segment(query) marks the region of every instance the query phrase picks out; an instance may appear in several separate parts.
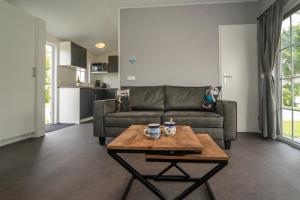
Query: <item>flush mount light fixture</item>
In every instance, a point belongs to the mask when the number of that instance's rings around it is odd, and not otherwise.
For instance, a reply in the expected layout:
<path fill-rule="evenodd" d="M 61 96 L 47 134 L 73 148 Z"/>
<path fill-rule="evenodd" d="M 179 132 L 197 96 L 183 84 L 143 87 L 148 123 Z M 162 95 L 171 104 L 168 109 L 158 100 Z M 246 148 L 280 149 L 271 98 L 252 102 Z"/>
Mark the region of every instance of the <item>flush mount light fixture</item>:
<path fill-rule="evenodd" d="M 96 48 L 100 48 L 100 49 L 105 47 L 107 45 L 105 43 L 101 42 L 96 44 L 95 45 Z"/>

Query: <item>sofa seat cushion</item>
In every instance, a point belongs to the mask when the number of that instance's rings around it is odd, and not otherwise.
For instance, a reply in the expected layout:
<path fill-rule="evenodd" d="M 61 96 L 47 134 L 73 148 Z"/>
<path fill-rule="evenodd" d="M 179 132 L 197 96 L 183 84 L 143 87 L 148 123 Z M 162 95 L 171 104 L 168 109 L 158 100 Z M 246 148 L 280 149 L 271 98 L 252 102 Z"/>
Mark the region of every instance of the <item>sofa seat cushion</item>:
<path fill-rule="evenodd" d="M 134 124 L 138 124 L 161 123 L 161 118 L 162 112 L 160 111 L 133 111 L 129 112 L 120 112 L 112 113 L 105 115 L 104 120 L 105 126 L 110 126 L 127 127 Z"/>
<path fill-rule="evenodd" d="M 172 117 L 176 124 L 181 125 L 188 125 L 192 127 L 193 128 L 221 128 L 223 127 L 223 116 L 219 114 L 212 112 L 191 111 L 169 111 L 163 114 L 163 122 L 168 121 L 169 121 L 171 117 Z"/>

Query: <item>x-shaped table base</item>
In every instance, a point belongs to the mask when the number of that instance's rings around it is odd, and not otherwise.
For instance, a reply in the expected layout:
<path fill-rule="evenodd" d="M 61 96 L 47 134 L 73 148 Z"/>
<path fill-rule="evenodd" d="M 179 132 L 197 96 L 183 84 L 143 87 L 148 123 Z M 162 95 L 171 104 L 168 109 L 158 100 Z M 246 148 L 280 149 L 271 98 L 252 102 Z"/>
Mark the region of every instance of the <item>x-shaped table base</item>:
<path fill-rule="evenodd" d="M 215 198 L 213 193 L 208 182 L 208 180 L 222 169 L 228 164 L 228 160 L 155 160 L 155 162 L 170 162 L 170 165 L 166 167 L 166 168 L 156 175 L 143 175 L 140 173 L 129 164 L 120 156 L 119 156 L 117 151 L 112 150 L 108 150 L 109 155 L 111 156 L 130 173 L 133 174 L 132 175 L 122 197 L 122 200 L 125 200 L 127 197 L 134 180 L 137 179 L 145 186 L 156 195 L 159 199 L 166 200 L 167 198 L 160 190 L 149 181 L 149 179 L 156 181 L 161 181 L 184 182 L 193 182 L 193 184 L 186 189 L 184 191 L 174 198 L 174 200 L 179 200 L 183 199 L 203 184 L 205 184 L 211 199 L 214 200 Z M 203 176 L 200 178 L 191 178 L 181 167 L 176 164 L 180 162 L 191 163 L 216 163 L 217 165 Z M 173 167 L 177 168 L 183 175 L 182 176 L 168 175 L 163 175 Z"/>

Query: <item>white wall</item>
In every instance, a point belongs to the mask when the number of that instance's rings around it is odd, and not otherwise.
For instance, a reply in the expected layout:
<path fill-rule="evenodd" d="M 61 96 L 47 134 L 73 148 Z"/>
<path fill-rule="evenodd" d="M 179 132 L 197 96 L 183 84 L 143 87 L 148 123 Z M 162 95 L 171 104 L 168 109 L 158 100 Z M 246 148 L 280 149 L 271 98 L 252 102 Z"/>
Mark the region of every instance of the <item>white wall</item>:
<path fill-rule="evenodd" d="M 104 74 L 91 74 L 91 84 L 94 84 L 96 80 L 100 80 L 108 84 L 106 85 L 111 88 L 119 88 L 120 84 L 119 76 L 118 73 L 108 73 Z M 117 50 L 107 53 L 96 56 L 94 61 L 97 62 L 108 63 L 108 56 L 117 55 L 118 55 L 118 50 Z"/>
<path fill-rule="evenodd" d="M 250 2 L 248 3 L 238 3 L 199 5 L 147 8 L 122 9 L 120 12 L 120 69 L 121 85 L 159 85 L 164 84 L 189 86 L 210 85 L 219 85 L 219 52 L 218 29 L 219 25 L 247 24 L 256 23 L 257 10 L 258 6 L 258 2 Z M 135 56 L 137 59 L 136 63 L 132 64 L 128 61 L 131 56 Z M 136 81 L 128 81 L 126 77 L 131 75 L 135 75 Z"/>
<path fill-rule="evenodd" d="M 74 68 L 58 66 L 57 76 L 58 84 L 59 87 L 72 87 L 76 86 L 76 70 Z"/>
<path fill-rule="evenodd" d="M 41 44 L 45 45 L 45 23 L 42 21 L 33 17 L 5 2 L 0 1 L 0 22 L 1 26 L 0 49 L 0 91 L 1 95 L 0 102 L 0 146 L 9 143 L 33 136 L 39 136 L 43 134 L 43 125 L 43 118 L 38 120 L 44 113 L 43 104 L 44 101 L 43 94 L 44 89 L 38 85 L 43 81 L 44 67 L 44 60 L 42 61 L 45 48 L 40 48 Z M 33 68 L 36 67 L 36 78 L 33 77 Z"/>
<path fill-rule="evenodd" d="M 47 32 L 46 37 L 47 42 L 49 42 L 56 45 L 58 48 L 59 42 L 60 40 L 56 37 L 48 33 Z"/>
<path fill-rule="evenodd" d="M 35 65 L 36 69 L 35 92 L 36 105 L 35 114 L 35 132 L 34 137 L 39 137 L 44 135 L 45 131 L 45 58 L 46 30 L 46 22 L 40 19 L 36 18 L 35 19 Z"/>

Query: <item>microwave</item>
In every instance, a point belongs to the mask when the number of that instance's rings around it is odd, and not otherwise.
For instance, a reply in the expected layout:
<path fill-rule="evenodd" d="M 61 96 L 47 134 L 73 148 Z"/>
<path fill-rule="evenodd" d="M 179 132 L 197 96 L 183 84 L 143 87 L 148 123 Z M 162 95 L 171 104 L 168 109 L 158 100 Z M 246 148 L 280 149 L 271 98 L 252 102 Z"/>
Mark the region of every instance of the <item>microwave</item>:
<path fill-rule="evenodd" d="M 91 66 L 91 73 L 96 73 L 107 72 L 107 63 L 93 63 Z"/>

